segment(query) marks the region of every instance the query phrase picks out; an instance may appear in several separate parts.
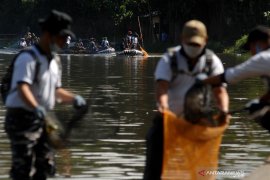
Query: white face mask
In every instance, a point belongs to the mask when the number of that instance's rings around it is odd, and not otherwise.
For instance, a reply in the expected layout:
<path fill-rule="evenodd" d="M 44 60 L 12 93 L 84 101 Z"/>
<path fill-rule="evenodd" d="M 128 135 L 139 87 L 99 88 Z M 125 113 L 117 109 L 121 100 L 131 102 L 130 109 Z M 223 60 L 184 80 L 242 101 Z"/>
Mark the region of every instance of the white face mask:
<path fill-rule="evenodd" d="M 51 53 L 56 53 L 60 51 L 62 49 L 55 43 L 51 43 L 50 46 Z"/>
<path fill-rule="evenodd" d="M 204 48 L 205 47 L 200 47 L 192 46 L 184 44 L 183 45 L 184 50 L 188 57 L 189 56 L 191 58 L 195 58 L 199 56 L 202 52 Z"/>

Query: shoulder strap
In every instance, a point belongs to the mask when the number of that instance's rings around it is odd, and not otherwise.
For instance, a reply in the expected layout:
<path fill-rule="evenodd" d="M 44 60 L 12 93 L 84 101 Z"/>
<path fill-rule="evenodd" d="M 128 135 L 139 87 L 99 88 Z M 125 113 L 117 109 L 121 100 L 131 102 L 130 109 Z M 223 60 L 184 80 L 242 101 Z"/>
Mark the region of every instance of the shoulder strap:
<path fill-rule="evenodd" d="M 173 82 L 177 76 L 178 75 L 178 71 L 177 58 L 177 52 L 175 51 L 171 52 L 169 52 L 170 64 L 171 69 L 172 71 L 172 75 L 171 82 Z"/>
<path fill-rule="evenodd" d="M 33 50 L 29 49 L 30 50 L 25 50 L 25 52 L 28 52 L 33 58 L 35 62 L 36 60 L 35 72 L 33 81 L 34 83 L 38 83 L 38 76 L 40 69 L 40 61 L 39 63 L 38 58 L 36 54 Z"/>
<path fill-rule="evenodd" d="M 193 76 L 197 74 L 186 72 L 183 70 L 178 70 L 177 57 L 177 51 L 169 50 L 168 49 L 168 53 L 170 60 L 170 64 L 172 72 L 172 76 L 171 81 L 172 82 L 174 81 L 178 74 L 185 74 Z M 205 50 L 206 61 L 205 68 L 204 66 L 203 72 L 207 74 L 209 77 L 212 73 L 212 65 L 214 52 L 208 49 Z"/>
<path fill-rule="evenodd" d="M 179 70 L 178 68 L 177 57 L 177 53 L 179 52 L 174 49 L 168 49 L 168 54 L 170 61 L 170 66 L 172 71 L 172 75 L 171 82 L 172 82 L 176 79 L 177 75 L 181 74 L 185 74 L 188 75 L 193 76 L 193 74 L 189 72 L 185 71 L 182 69 Z"/>
<path fill-rule="evenodd" d="M 205 54 L 206 58 L 206 62 L 205 67 L 203 71 L 205 73 L 209 76 L 212 74 L 212 65 L 214 52 L 208 49 L 207 48 Z"/>

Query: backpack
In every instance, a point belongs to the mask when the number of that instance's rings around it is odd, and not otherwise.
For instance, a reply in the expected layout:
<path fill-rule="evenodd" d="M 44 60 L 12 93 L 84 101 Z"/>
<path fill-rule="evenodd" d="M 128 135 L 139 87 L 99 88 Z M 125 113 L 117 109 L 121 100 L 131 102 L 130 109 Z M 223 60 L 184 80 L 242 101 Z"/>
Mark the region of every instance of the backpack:
<path fill-rule="evenodd" d="M 30 54 L 36 62 L 36 65 L 34 79 L 34 83 L 37 82 L 37 76 L 39 72 L 40 64 L 37 59 L 38 59 L 34 51 L 30 49 L 24 49 L 26 50 L 21 50 L 12 60 L 10 65 L 7 68 L 7 70 L 3 77 L 2 76 L 0 90 L 2 100 L 5 105 L 7 97 L 10 93 L 15 92 L 16 88 L 15 87 L 12 91 L 11 89 L 12 79 L 15 62 L 18 56 L 23 53 L 26 52 Z"/>
<path fill-rule="evenodd" d="M 192 76 L 196 76 L 198 74 L 192 74 L 194 73 L 187 72 L 183 70 L 178 70 L 177 59 L 177 52 L 179 51 L 173 51 L 169 50 L 168 53 L 169 51 L 170 62 L 170 66 L 172 71 L 172 75 L 171 82 L 172 82 L 176 79 L 177 75 L 182 74 L 187 74 Z M 200 73 L 204 73 L 208 76 L 211 75 L 212 71 L 212 69 L 211 68 L 213 59 L 212 58 L 214 54 L 211 50 L 207 49 L 205 51 L 206 60 L 206 64 L 202 72 Z"/>

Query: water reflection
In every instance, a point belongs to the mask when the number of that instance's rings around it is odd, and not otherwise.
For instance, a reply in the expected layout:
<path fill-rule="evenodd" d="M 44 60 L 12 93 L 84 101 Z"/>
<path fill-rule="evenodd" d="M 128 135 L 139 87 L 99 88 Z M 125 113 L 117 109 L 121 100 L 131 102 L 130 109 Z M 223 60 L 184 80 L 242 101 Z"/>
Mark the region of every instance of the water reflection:
<path fill-rule="evenodd" d="M 106 56 L 102 57 L 82 56 L 73 56 L 67 55 L 62 57 L 63 65 L 63 82 L 64 86 L 76 93 L 81 94 L 91 101 L 92 106 L 91 111 L 78 128 L 73 131 L 71 138 L 71 144 L 70 148 L 72 168 L 72 177 L 77 178 L 98 179 L 141 179 L 144 163 L 144 139 L 145 133 L 149 126 L 145 126 L 148 122 L 143 122 L 147 119 L 152 119 L 146 115 L 154 109 L 152 76 L 155 63 L 155 58 L 148 62 L 143 59 L 130 58 L 126 59 Z M 10 163 L 10 153 L 8 149 L 8 144 L 5 133 L 1 131 L 1 154 L 6 158 L 2 158 L 0 163 L 0 179 L 6 179 Z M 63 120 L 67 119 L 72 115 L 70 106 L 60 107 L 57 107 L 57 115 Z M 63 156 L 59 153 L 57 157 L 59 168 L 59 178 L 63 172 L 63 168 L 67 164 L 63 161 Z M 7 55 L 2 55 L 5 60 L 0 66 L 5 66 L 12 57 Z M 1 113 L 1 130 L 3 121 L 3 110 Z M 0 76 L 3 74 L 3 68 L 1 68 Z M 151 101 L 148 103 L 144 102 Z"/>
<path fill-rule="evenodd" d="M 76 56 L 66 55 L 62 57 L 63 67 L 63 85 L 74 92 L 82 95 L 88 99 L 92 105 L 92 110 L 78 127 L 74 129 L 71 138 L 70 150 L 72 167 L 71 171 L 73 179 L 101 179 L 105 180 L 134 179 L 142 179 L 142 173 L 144 168 L 145 150 L 145 143 L 144 138 L 147 131 L 151 124 L 151 120 L 154 114 L 153 110 L 155 110 L 153 74 L 155 66 L 159 57 L 151 57 L 147 60 L 140 58 L 132 58 L 101 56 Z M 221 170 L 241 170 L 248 172 L 260 165 L 267 156 L 270 149 L 270 142 L 268 133 L 260 128 L 257 124 L 247 119 L 246 113 L 239 113 L 234 115 L 229 128 L 225 133 L 221 147 L 220 161 L 219 164 Z M 229 86 L 229 92 L 231 96 L 231 109 L 238 109 L 244 105 L 248 100 L 257 96 L 263 92 L 263 86 L 259 79 L 251 79 L 237 85 Z M 7 179 L 10 162 L 9 144 L 3 129 L 4 109 L 1 105 L 0 112 L 0 179 Z M 65 122 L 72 114 L 72 106 L 57 107 L 57 115 Z M 67 161 L 63 161 L 62 154 L 58 153 L 57 158 L 59 173 L 57 179 L 61 179 Z M 0 64 L 0 77 L 2 76 L 4 68 L 13 55 L 0 55 L 0 59 L 5 59 Z M 231 66 L 236 63 L 235 59 L 223 57 L 226 66 Z"/>

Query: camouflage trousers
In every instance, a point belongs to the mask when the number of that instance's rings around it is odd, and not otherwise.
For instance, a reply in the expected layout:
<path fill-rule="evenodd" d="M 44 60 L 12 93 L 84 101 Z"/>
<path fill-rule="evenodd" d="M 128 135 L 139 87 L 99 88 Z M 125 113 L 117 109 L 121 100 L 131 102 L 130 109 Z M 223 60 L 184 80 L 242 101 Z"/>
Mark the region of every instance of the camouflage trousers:
<path fill-rule="evenodd" d="M 44 122 L 37 119 L 33 113 L 20 108 L 8 108 L 5 121 L 5 129 L 8 136 L 10 140 L 10 144 L 12 153 L 12 165 L 10 175 L 13 180 L 46 180 L 47 175 L 54 175 L 55 171 L 54 164 L 54 154 L 47 141 L 47 136 L 44 130 Z"/>

